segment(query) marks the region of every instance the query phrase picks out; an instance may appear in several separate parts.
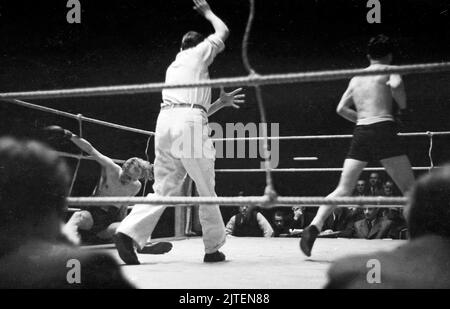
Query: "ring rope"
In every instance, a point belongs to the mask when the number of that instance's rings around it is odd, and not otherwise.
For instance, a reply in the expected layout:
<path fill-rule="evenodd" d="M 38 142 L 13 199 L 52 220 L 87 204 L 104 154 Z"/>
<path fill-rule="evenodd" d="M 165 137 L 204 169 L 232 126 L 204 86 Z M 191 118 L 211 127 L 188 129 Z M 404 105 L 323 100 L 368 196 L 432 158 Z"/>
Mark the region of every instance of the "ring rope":
<path fill-rule="evenodd" d="M 360 204 L 356 204 L 354 205 L 336 205 L 339 207 L 348 207 L 369 208 L 374 208 L 372 207 L 381 208 L 402 208 L 405 206 L 401 205 L 388 205 L 390 204 L 382 205 Z M 75 208 L 69 207 L 71 208 L 67 208 L 67 211 L 72 213 L 75 212 L 80 211 L 83 209 L 81 208 Z M 276 204 L 276 207 L 292 207 L 297 205 L 283 204 Z M 303 204 L 302 207 L 318 207 L 318 205 L 308 204 Z M 127 210 L 131 210 L 135 207 L 132 204 L 131 206 L 127 206 Z M 94 207 L 97 205 L 86 205 L 83 207 Z M 223 206 L 227 207 L 234 206 L 239 206 L 237 205 L 220 205 Z M 168 205 L 170 206 L 177 207 L 181 206 L 182 207 L 184 205 Z M 191 205 L 185 205 L 186 207 L 195 206 L 197 205 L 193 204 Z M 101 206 L 104 207 L 106 206 Z"/>
<path fill-rule="evenodd" d="M 147 140 L 145 151 L 145 155 L 147 162 L 150 162 L 150 158 L 148 154 L 148 150 L 149 150 L 150 143 L 152 136 L 149 136 Z M 148 178 L 146 177 L 145 176 L 144 185 L 142 191 L 142 196 L 145 196 L 147 186 L 148 182 Z"/>
<path fill-rule="evenodd" d="M 429 149 L 428 153 L 430 164 L 430 170 L 434 168 L 434 164 L 432 155 L 433 147 L 433 133 L 431 132 L 427 132 L 429 136 Z"/>
<path fill-rule="evenodd" d="M 70 118 L 76 119 L 80 116 L 66 112 L 18 100 L 3 100 L 3 101 L 30 108 Z M 83 121 L 101 125 L 133 132 L 151 136 L 154 136 L 155 132 L 135 128 L 121 125 L 92 118 L 81 116 Z M 340 139 L 351 138 L 354 136 L 350 134 L 345 134 L 343 135 L 322 135 L 288 136 L 268 137 L 268 140 L 297 140 L 320 139 Z M 450 131 L 442 131 L 432 132 L 428 131 L 426 132 L 418 132 L 398 133 L 399 136 L 410 137 L 430 136 L 431 133 L 434 136 L 446 136 L 450 135 Z M 235 137 L 231 138 L 212 138 L 211 141 L 244 141 L 263 140 L 263 137 Z"/>
<path fill-rule="evenodd" d="M 190 206 L 198 204 L 207 205 L 236 206 L 241 205 L 259 205 L 265 207 L 281 206 L 286 207 L 297 205 L 312 206 L 316 207 L 320 205 L 339 205 L 339 207 L 358 206 L 360 207 L 368 205 L 383 208 L 393 207 L 393 205 L 400 206 L 404 206 L 407 202 L 407 198 L 403 197 L 345 197 L 339 198 L 311 197 L 300 197 L 294 196 L 290 197 L 276 196 L 271 197 L 265 196 L 231 197 L 188 197 L 184 196 L 162 197 L 151 196 L 153 197 L 71 197 L 67 198 L 68 204 L 72 206 L 91 206 L 96 207 L 118 205 L 132 205 L 141 204 L 175 206 Z"/>
<path fill-rule="evenodd" d="M 72 191 L 77 178 L 78 173 L 80 165 L 81 165 L 81 160 L 83 156 L 83 152 L 81 149 L 80 152 L 78 156 L 77 157 L 77 162 L 76 166 L 72 179 L 68 194 L 68 196 L 71 196 Z M 80 114 L 77 115 L 77 120 L 79 128 L 79 137 L 81 138 L 83 137 L 82 122 L 82 115 Z"/>
<path fill-rule="evenodd" d="M 318 157 L 294 157 L 293 160 L 296 161 L 317 161 L 318 159 Z"/>
<path fill-rule="evenodd" d="M 79 155 L 74 154 L 65 152 L 56 151 L 56 153 L 60 156 L 69 158 L 78 159 Z M 83 160 L 87 160 L 96 161 L 92 156 L 81 156 L 82 161 Z M 110 159 L 114 162 L 118 164 L 122 164 L 127 160 L 115 159 Z"/>
<path fill-rule="evenodd" d="M 255 14 L 255 4 L 254 0 L 249 0 L 249 6 L 250 6 L 248 19 L 242 43 L 242 60 L 245 68 L 249 74 L 249 76 L 256 76 L 258 75 L 250 63 L 248 55 L 248 44 Z M 266 182 L 265 195 L 270 197 L 271 196 L 275 196 L 276 194 L 273 184 L 273 181 L 271 173 L 270 156 L 269 148 L 268 143 L 268 137 L 267 126 L 262 127 L 263 152 L 264 164 L 266 176 Z M 261 89 L 259 85 L 255 84 L 253 86 L 255 91 L 256 99 L 260 115 L 261 123 L 267 123 L 266 113 Z"/>
<path fill-rule="evenodd" d="M 327 139 L 346 139 L 354 137 L 350 134 L 346 134 L 342 135 L 316 135 L 294 136 L 278 136 L 268 137 L 269 140 L 304 140 Z M 434 136 L 446 136 L 450 135 L 450 131 L 446 131 L 432 132 L 429 131 L 425 132 L 416 132 L 402 133 L 398 133 L 398 136 L 407 137 L 429 137 L 431 133 Z M 263 137 L 232 137 L 230 138 L 212 138 L 212 142 L 223 141 L 254 141 L 263 140 Z"/>
<path fill-rule="evenodd" d="M 247 22 L 243 38 L 242 44 L 241 55 L 243 64 L 245 69 L 246 69 L 250 76 L 254 76 L 257 74 L 251 65 L 249 60 L 248 53 L 248 48 L 250 35 L 253 24 L 254 17 L 255 13 L 255 7 L 254 0 L 249 0 L 249 13 Z"/>
<path fill-rule="evenodd" d="M 277 168 L 275 169 L 271 169 L 271 172 L 341 172 L 344 168 Z M 265 172 L 265 169 L 215 169 L 215 172 L 223 173 L 242 172 L 247 172 L 251 173 L 258 172 Z M 65 157 L 77 159 L 79 157 L 74 154 L 62 152 L 57 152 L 58 155 Z M 365 168 L 364 171 L 384 171 L 384 167 L 373 167 L 371 168 Z M 413 170 L 420 171 L 430 170 L 430 165 L 427 167 L 412 167 Z M 94 157 L 88 156 L 84 156 L 80 159 L 95 161 Z M 112 159 L 115 163 L 120 164 L 124 164 L 125 160 L 116 159 Z M 434 164 L 431 168 L 441 168 L 438 166 L 434 166 Z"/>
<path fill-rule="evenodd" d="M 270 171 L 275 172 L 339 172 L 343 171 L 343 168 L 277 168 Z M 250 173 L 261 172 L 265 172 L 265 169 L 241 169 L 235 168 L 237 169 L 215 169 L 215 172 L 222 173 L 246 172 Z M 425 167 L 412 167 L 413 170 L 418 171 L 427 171 L 434 168 L 440 168 L 433 166 L 429 166 Z M 382 167 L 375 167 L 371 168 L 364 168 L 363 171 L 382 171 L 386 170 Z"/>
<path fill-rule="evenodd" d="M 47 99 L 75 97 L 122 95 L 129 95 L 143 93 L 159 92 L 163 89 L 212 87 L 216 88 L 227 87 L 265 85 L 269 85 L 293 83 L 318 82 L 348 79 L 357 76 L 364 76 L 394 74 L 420 74 L 446 72 L 450 71 L 450 62 L 442 62 L 438 63 L 415 64 L 392 67 L 380 69 L 346 69 L 340 70 L 274 74 L 262 75 L 256 74 L 240 77 L 224 78 L 220 78 L 192 83 L 153 83 L 129 85 L 107 86 L 66 89 L 13 92 L 0 93 L 0 99 Z"/>
<path fill-rule="evenodd" d="M 3 101 L 30 108 L 33 109 L 51 113 L 62 116 L 74 119 L 80 119 L 83 121 L 105 126 L 123 130 L 146 135 L 152 136 L 156 133 L 153 132 L 135 128 L 121 125 L 108 122 L 92 118 L 85 117 L 54 109 L 34 104 L 19 100 L 7 100 L 3 100 Z"/>

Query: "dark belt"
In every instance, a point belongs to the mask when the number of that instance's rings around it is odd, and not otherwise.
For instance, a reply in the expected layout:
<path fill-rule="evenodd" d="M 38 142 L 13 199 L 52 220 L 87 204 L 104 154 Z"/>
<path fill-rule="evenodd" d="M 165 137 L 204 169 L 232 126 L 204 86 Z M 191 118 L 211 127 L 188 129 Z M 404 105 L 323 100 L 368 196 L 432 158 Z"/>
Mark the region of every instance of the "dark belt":
<path fill-rule="evenodd" d="M 200 109 L 207 113 L 207 111 L 205 107 L 199 104 L 198 104 L 179 103 L 175 104 L 171 104 L 163 105 L 161 106 L 161 110 L 165 110 L 175 108 L 189 108 Z"/>

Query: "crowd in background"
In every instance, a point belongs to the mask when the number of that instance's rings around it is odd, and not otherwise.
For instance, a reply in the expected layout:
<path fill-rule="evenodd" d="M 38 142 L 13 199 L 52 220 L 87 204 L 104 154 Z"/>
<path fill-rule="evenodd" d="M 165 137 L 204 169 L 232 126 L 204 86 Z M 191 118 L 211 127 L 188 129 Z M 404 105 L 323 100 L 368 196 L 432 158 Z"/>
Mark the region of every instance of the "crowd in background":
<path fill-rule="evenodd" d="M 224 216 L 227 235 L 242 237 L 301 237 L 303 231 L 312 221 L 317 211 L 318 207 L 295 206 L 291 208 L 279 207 L 272 210 L 261 210 L 258 206 L 245 205 L 237 207 L 230 219 Z M 367 208 L 343 207 L 336 209 L 326 222 L 322 232 L 319 237 L 333 238 L 334 237 L 376 239 L 390 238 L 395 239 L 408 239 L 408 233 L 402 208 Z M 373 172 L 366 177 L 359 179 L 353 192 L 353 196 L 384 196 L 389 197 L 401 195 L 392 180 L 386 175 L 383 180 L 379 173 Z M 198 211 L 194 210 L 191 218 L 194 223 L 189 232 L 189 236 L 201 235 L 201 227 L 198 221 Z M 87 239 L 80 237 L 83 244 L 96 244 L 112 241 L 109 239 Z M 238 195 L 243 196 L 246 194 L 242 191 Z M 195 186 L 190 189 L 195 192 Z M 66 227 L 70 227 L 70 223 Z"/>
<path fill-rule="evenodd" d="M 333 215 L 329 217 L 320 236 L 325 237 L 335 237 L 377 239 L 389 238 L 394 239 L 406 239 L 408 235 L 405 218 L 403 216 L 402 208 L 366 208 L 344 207 L 335 209 Z M 289 209 L 280 208 L 271 213 L 266 213 L 267 217 L 255 206 L 240 206 L 238 214 L 234 215 L 227 223 L 227 233 L 234 236 L 271 237 L 301 237 L 303 229 L 309 225 L 314 217 L 317 208 L 295 206 Z M 358 180 L 353 196 L 398 196 L 398 190 L 392 181 L 387 177 L 383 182 L 379 173 L 374 172 L 369 175 L 368 180 L 362 179 Z"/>

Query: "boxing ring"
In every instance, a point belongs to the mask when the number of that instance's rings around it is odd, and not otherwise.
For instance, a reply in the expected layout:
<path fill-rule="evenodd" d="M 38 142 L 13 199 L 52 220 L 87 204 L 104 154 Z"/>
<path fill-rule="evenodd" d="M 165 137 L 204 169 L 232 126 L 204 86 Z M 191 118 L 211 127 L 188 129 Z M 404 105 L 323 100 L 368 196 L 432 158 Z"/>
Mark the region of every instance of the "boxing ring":
<path fill-rule="evenodd" d="M 163 239 L 172 241 L 173 247 L 172 252 L 162 255 L 138 255 L 142 264 L 135 266 L 122 265 L 122 270 L 125 276 L 138 288 L 160 289 L 320 289 L 326 284 L 326 273 L 331 262 L 349 254 L 363 254 L 383 250 L 391 250 L 401 245 L 405 241 L 393 240 L 335 239 L 318 238 L 315 244 L 313 257 L 308 258 L 299 252 L 298 243 L 298 238 L 268 238 L 228 237 L 225 249 L 227 260 L 221 263 L 206 264 L 201 262 L 200 255 L 203 249 L 203 243 L 200 237 L 174 240 L 170 239 Z M 95 246 L 86 250 L 101 250 L 114 256 L 120 264 L 122 262 L 113 246 Z"/>
<path fill-rule="evenodd" d="M 150 288 L 321 288 L 326 280 L 325 273 L 331 261 L 348 254 L 366 253 L 379 250 L 390 250 L 400 245 L 402 241 L 387 240 L 317 239 L 312 258 L 307 258 L 299 251 L 298 238 L 243 238 L 229 237 L 225 246 L 227 261 L 211 265 L 202 264 L 200 257 L 203 251 L 203 244 L 200 238 L 181 238 L 175 233 L 175 238 L 163 239 L 173 241 L 174 247 L 170 253 L 162 255 L 139 255 L 142 264 L 137 266 L 123 266 L 124 273 L 137 287 Z M 82 137 L 82 125 L 86 122 L 148 136 L 147 147 L 155 132 L 125 126 L 41 106 L 27 101 L 32 100 L 127 95 L 158 92 L 165 88 L 220 87 L 246 86 L 254 88 L 261 123 L 268 123 L 265 112 L 261 86 L 278 84 L 331 81 L 351 78 L 357 76 L 392 74 L 424 74 L 450 71 L 450 62 L 406 65 L 380 70 L 371 70 L 359 69 L 263 75 L 258 74 L 252 69 L 248 57 L 248 41 L 254 14 L 254 1 L 250 0 L 250 14 L 243 41 L 242 56 L 244 65 L 248 72 L 248 76 L 214 79 L 197 83 L 175 84 L 153 83 L 147 84 L 20 92 L 0 93 L 0 101 L 75 119 L 79 125 L 79 136 Z M 208 205 L 218 204 L 222 206 L 257 205 L 265 209 L 276 207 L 291 207 L 298 204 L 307 207 L 316 207 L 320 205 L 338 205 L 338 207 L 404 207 L 408 199 L 401 197 L 351 197 L 328 199 L 323 197 L 293 196 L 280 196 L 274 191 L 272 173 L 341 172 L 341 168 L 328 167 L 322 168 L 271 168 L 268 153 L 268 140 L 323 140 L 352 138 L 351 135 L 269 136 L 265 128 L 261 137 L 214 139 L 215 142 L 241 140 L 245 141 L 258 140 L 263 142 L 265 167 L 261 169 L 216 169 L 216 173 L 265 173 L 266 186 L 262 196 L 227 197 L 68 197 L 68 205 L 74 209 L 78 207 L 94 207 L 116 205 L 134 205 L 138 204 L 165 205 L 179 209 L 200 204 Z M 400 133 L 405 137 L 427 137 L 429 141 L 429 165 L 412 167 L 418 171 L 428 171 L 435 168 L 432 155 L 434 136 L 450 136 L 450 131 Z M 80 160 L 93 159 L 79 154 L 59 152 L 61 156 L 77 160 L 77 167 L 72 181 L 75 181 Z M 103 250 L 111 253 L 121 262 L 112 246 L 93 246 L 86 250 Z M 365 171 L 379 171 L 383 168 L 366 168 Z M 113 159 L 120 165 L 125 160 Z"/>

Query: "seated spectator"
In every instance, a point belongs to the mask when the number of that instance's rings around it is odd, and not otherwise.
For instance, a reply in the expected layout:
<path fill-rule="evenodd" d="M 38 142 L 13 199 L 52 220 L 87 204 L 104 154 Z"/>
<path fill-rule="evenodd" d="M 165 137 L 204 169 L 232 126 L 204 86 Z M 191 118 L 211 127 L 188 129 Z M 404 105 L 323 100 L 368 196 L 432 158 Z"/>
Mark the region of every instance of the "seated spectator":
<path fill-rule="evenodd" d="M 289 221 L 289 225 L 290 233 L 293 235 L 300 233 L 306 227 L 310 224 L 314 216 L 314 215 L 307 211 L 306 207 L 295 206 L 293 207 L 292 208 L 292 213 L 291 217 Z"/>
<path fill-rule="evenodd" d="M 62 233 L 63 218 L 67 209 L 66 200 L 69 188 L 69 173 L 66 165 L 55 152 L 38 142 L 32 141 L 19 141 L 13 138 L 0 138 L 0 274 L 0 288 L 130 288 L 131 286 L 123 277 L 117 264 L 113 258 L 108 255 L 81 250 L 70 243 Z M 80 268 L 79 276 L 70 277 L 70 266 L 73 261 L 79 262 Z M 73 281 L 67 279 L 72 277 Z"/>
<path fill-rule="evenodd" d="M 354 227 L 354 223 L 364 218 L 364 212 L 362 208 L 351 207 L 347 208 L 342 207 L 336 209 L 333 213 L 327 220 L 324 225 L 324 232 L 330 233 L 331 232 L 340 232 L 335 237 L 340 237 L 349 238 L 353 236 Z"/>
<path fill-rule="evenodd" d="M 226 226 L 226 234 L 239 237 L 273 237 L 273 230 L 271 226 L 265 217 L 258 211 L 256 206 L 240 206 L 239 211 L 240 213 L 232 217 L 229 221 Z"/>
<path fill-rule="evenodd" d="M 367 195 L 370 196 L 382 196 L 383 194 L 382 183 L 379 174 L 375 172 L 374 172 L 370 174 L 369 179 L 369 186 L 367 191 Z"/>
<path fill-rule="evenodd" d="M 354 223 L 353 232 L 352 237 L 356 238 L 371 239 L 380 239 L 388 237 L 393 222 L 382 216 L 382 215 L 378 208 L 364 208 L 364 214 L 365 218 Z"/>
<path fill-rule="evenodd" d="M 391 197 L 396 196 L 395 191 L 395 186 L 393 182 L 388 180 L 383 185 L 383 195 L 389 197 Z"/>
<path fill-rule="evenodd" d="M 402 209 L 394 208 L 388 208 L 384 213 L 385 218 L 391 221 L 392 223 L 388 237 L 394 239 L 406 239 L 408 238 L 408 234 L 406 221 L 403 215 Z"/>
<path fill-rule="evenodd" d="M 358 180 L 354 191 L 353 194 L 353 196 L 366 196 L 367 194 L 367 190 L 366 181 L 361 179 L 359 180 Z"/>
<path fill-rule="evenodd" d="M 290 235 L 289 226 L 288 222 L 287 222 L 285 214 L 281 211 L 277 211 L 274 213 L 273 220 L 273 225 L 272 223 L 274 233 L 274 237 L 285 237 Z"/>
<path fill-rule="evenodd" d="M 450 256 L 450 164 L 421 177 L 414 186 L 407 205 L 404 211 L 410 236 L 410 240 L 396 249 L 389 252 L 382 251 L 363 255 L 357 255 L 343 258 L 334 262 L 328 272 L 328 281 L 327 288 L 368 288 L 401 289 L 409 288 L 416 289 L 450 289 L 450 265 L 448 261 Z M 377 260 L 381 268 L 381 282 L 377 283 L 368 282 L 368 268 L 367 264 L 369 260 Z"/>
<path fill-rule="evenodd" d="M 392 224 L 389 237 L 395 239 L 407 239 L 407 232 L 406 221 L 403 216 L 402 209 L 396 208 L 384 208 L 383 211 L 383 216 L 392 222 Z M 397 196 L 394 183 L 391 181 L 386 181 L 383 185 L 384 196 L 389 197 Z"/>

